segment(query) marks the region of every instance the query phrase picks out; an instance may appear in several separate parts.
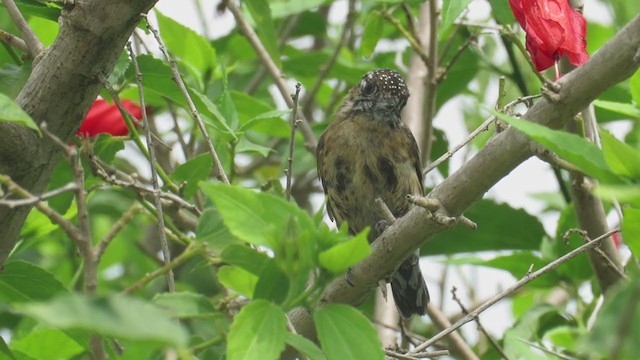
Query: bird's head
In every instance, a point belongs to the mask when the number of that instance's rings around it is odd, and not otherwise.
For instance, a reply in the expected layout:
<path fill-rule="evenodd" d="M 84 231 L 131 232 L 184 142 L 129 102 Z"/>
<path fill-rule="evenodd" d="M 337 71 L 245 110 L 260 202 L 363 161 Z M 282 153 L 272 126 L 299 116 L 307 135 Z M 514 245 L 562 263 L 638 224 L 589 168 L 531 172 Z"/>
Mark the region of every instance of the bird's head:
<path fill-rule="evenodd" d="M 400 122 L 400 115 L 402 110 L 406 104 L 409 94 L 408 90 L 403 78 L 397 71 L 389 69 L 377 69 L 369 72 L 364 75 L 359 83 L 351 89 L 343 105 L 343 110 L 353 113 L 361 113 L 377 121 L 387 122 L 391 125 L 398 125 Z"/>

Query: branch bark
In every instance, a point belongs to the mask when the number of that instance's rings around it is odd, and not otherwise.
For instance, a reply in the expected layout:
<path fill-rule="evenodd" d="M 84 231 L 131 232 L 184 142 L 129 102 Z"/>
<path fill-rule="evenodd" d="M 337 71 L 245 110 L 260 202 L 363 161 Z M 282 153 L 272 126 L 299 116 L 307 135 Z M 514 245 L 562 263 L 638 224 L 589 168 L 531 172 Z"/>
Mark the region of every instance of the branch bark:
<path fill-rule="evenodd" d="M 43 52 L 16 101 L 38 124 L 46 121 L 51 132 L 64 141 L 69 141 L 76 131 L 89 108 L 102 87 L 97 74 L 110 74 L 129 36 L 138 22 L 141 13 L 147 12 L 158 0 L 113 0 L 108 2 L 98 1 L 78 1 L 72 8 L 63 10 L 59 20 L 60 30 L 55 42 Z M 4 121 L 0 126 L 0 173 L 8 175 L 21 186 L 33 193 L 40 193 L 44 190 L 54 167 L 60 158 L 61 150 L 49 139 L 39 137 L 34 131 Z M 19 237 L 21 227 L 31 207 L 12 208 L 0 207 L 0 265 L 4 262 Z"/>
<path fill-rule="evenodd" d="M 539 100 L 524 116 L 528 120 L 557 129 L 607 89 L 632 75 L 640 66 L 640 16 L 637 16 L 585 64 L 557 81 L 561 86 L 559 102 L 554 103 L 546 99 Z M 351 269 L 351 279 L 355 286 L 351 286 L 341 277 L 326 288 L 319 306 L 333 303 L 360 304 L 377 285 L 377 281 L 391 274 L 410 253 L 447 228 L 429 218 L 425 209 L 417 207 L 395 222 L 372 244 L 372 255 Z M 438 199 L 451 216 L 459 216 L 496 183 L 511 172 L 514 168 L 532 155 L 528 139 L 510 127 L 492 139 L 479 153 L 456 172 L 434 189 L 429 196 Z M 309 338 L 316 338 L 310 310 L 298 308 L 291 311 L 289 315 L 298 333 Z"/>

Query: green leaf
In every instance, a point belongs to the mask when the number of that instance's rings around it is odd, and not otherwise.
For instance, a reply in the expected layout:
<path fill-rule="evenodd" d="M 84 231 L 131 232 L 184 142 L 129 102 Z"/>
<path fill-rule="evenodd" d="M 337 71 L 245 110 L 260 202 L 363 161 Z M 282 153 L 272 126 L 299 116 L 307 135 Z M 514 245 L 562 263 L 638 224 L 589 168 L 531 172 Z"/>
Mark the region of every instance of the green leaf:
<path fill-rule="evenodd" d="M 447 31 L 449 27 L 453 24 L 456 19 L 468 5 L 472 0 L 443 0 L 442 14 L 443 14 L 439 33 L 439 37 L 442 37 L 442 34 Z"/>
<path fill-rule="evenodd" d="M 267 147 L 254 143 L 245 137 L 241 137 L 236 146 L 236 153 L 256 153 L 264 157 L 268 156 L 268 154 L 275 151 L 271 148 Z"/>
<path fill-rule="evenodd" d="M 247 0 L 245 2 L 253 19 L 255 22 L 256 32 L 273 60 L 280 69 L 282 65 L 280 58 L 280 53 L 278 45 L 278 37 L 275 26 L 271 17 L 271 11 L 269 4 L 266 0 Z"/>
<path fill-rule="evenodd" d="M 575 210 L 573 204 L 569 204 L 562 211 L 559 217 L 554 238 L 547 240 L 546 238 L 541 247 L 542 256 L 547 261 L 552 261 L 566 254 L 584 244 L 584 240 L 579 235 L 572 235 L 566 240 L 563 235 L 570 229 L 580 228 Z M 555 270 L 564 281 L 577 287 L 584 281 L 593 277 L 593 271 L 588 258 L 586 254 L 578 256 L 570 261 L 566 262 Z"/>
<path fill-rule="evenodd" d="M 173 293 L 161 293 L 156 295 L 152 300 L 154 304 L 171 312 L 173 316 L 183 319 L 188 318 L 199 318 L 212 316 L 216 311 L 211 302 L 203 295 L 190 292 L 175 292 Z"/>
<path fill-rule="evenodd" d="M 537 341 L 537 334 L 543 333 L 549 328 L 565 325 L 569 322 L 559 311 L 553 307 L 546 305 L 538 305 L 531 308 L 520 317 L 512 327 L 505 332 L 504 341 L 504 352 L 509 358 L 526 359 L 551 359 L 550 357 L 540 356 L 540 353 L 529 345 L 529 342 Z"/>
<path fill-rule="evenodd" d="M 607 131 L 601 128 L 600 134 L 604 156 L 607 163 L 613 171 L 619 175 L 640 180 L 640 152 L 629 145 L 619 140 Z"/>
<path fill-rule="evenodd" d="M 506 204 L 499 204 L 489 200 L 480 200 L 465 212 L 466 216 L 478 224 L 478 230 L 472 231 L 463 227 L 456 227 L 440 234 L 421 248 L 421 255 L 451 254 L 482 251 L 503 250 L 537 250 L 546 234 L 542 225 L 539 220 L 522 209 L 515 209 Z M 509 219 L 509 221 L 496 221 L 496 219 Z"/>
<path fill-rule="evenodd" d="M 0 301 L 10 304 L 47 300 L 59 294 L 67 292 L 66 288 L 50 273 L 41 268 L 26 262 L 18 260 L 7 263 L 2 271 L 0 271 Z"/>
<path fill-rule="evenodd" d="M 366 317 L 357 310 L 350 306 L 342 304 L 330 304 L 323 308 L 317 309 L 313 314 L 318 337 L 323 350 L 329 360 L 356 360 L 367 359 L 371 360 L 380 359 L 384 359 L 384 354 L 382 345 L 379 340 L 375 329 Z"/>
<path fill-rule="evenodd" d="M 372 252 L 368 240 L 367 235 L 370 229 L 366 229 L 350 239 L 334 246 L 324 251 L 319 254 L 319 263 L 325 268 L 334 273 L 342 273 L 352 266 L 358 263 L 368 256 Z"/>
<path fill-rule="evenodd" d="M 273 18 L 280 18 L 299 13 L 316 8 L 328 2 L 328 0 L 285 0 L 276 2 L 272 1 L 270 5 Z"/>
<path fill-rule="evenodd" d="M 146 101 L 147 99 L 150 105 L 165 106 L 165 101 L 163 98 L 169 99 L 174 102 L 189 110 L 186 99 L 172 78 L 171 68 L 164 62 L 149 55 L 144 54 L 137 57 L 140 69 L 143 74 L 142 82 Z M 205 95 L 188 87 L 188 91 L 197 109 L 202 116 L 206 124 L 217 130 L 222 134 L 236 138 L 234 133 L 218 110 L 216 105 Z M 127 72 L 127 79 L 135 83 L 135 75 L 130 66 Z"/>
<path fill-rule="evenodd" d="M 158 24 L 161 35 L 169 51 L 183 61 L 198 72 L 194 73 L 200 78 L 216 64 L 216 52 L 207 39 L 203 37 L 191 29 L 162 14 L 156 10 L 155 12 L 158 20 Z"/>
<path fill-rule="evenodd" d="M 247 120 L 240 125 L 239 131 L 252 130 L 268 135 L 280 137 L 288 137 L 290 129 L 288 124 L 282 117 L 291 113 L 291 110 L 271 110 L 255 116 Z"/>
<path fill-rule="evenodd" d="M 296 224 L 299 228 L 298 234 L 315 231 L 315 227 L 310 216 L 295 205 L 271 194 L 261 193 L 239 187 L 216 183 L 201 183 L 200 187 L 203 191 L 216 205 L 223 218 L 225 224 L 233 235 L 244 241 L 258 245 L 276 247 L 279 241 L 284 235 L 291 218 L 297 218 Z"/>
<path fill-rule="evenodd" d="M 577 343 L 579 336 L 583 335 L 585 331 L 579 331 L 582 329 L 568 326 L 561 326 L 550 330 L 545 333 L 544 336 L 543 341 L 550 341 L 554 345 L 572 351 L 578 350 Z"/>
<path fill-rule="evenodd" d="M 99 134 L 96 142 L 94 146 L 94 153 L 100 157 L 104 161 L 109 164 L 112 164 L 116 154 L 120 151 L 124 149 L 124 137 L 114 137 L 109 134 Z"/>
<path fill-rule="evenodd" d="M 610 358 L 611 354 L 615 353 L 619 359 L 640 359 L 640 347 L 638 347 L 638 334 L 640 334 L 640 305 L 637 301 L 640 297 L 640 279 L 636 277 L 618 287 L 613 291 L 608 291 L 604 304 L 592 329 L 580 342 L 580 349 L 585 353 L 592 353 L 599 354 L 604 358 Z"/>
<path fill-rule="evenodd" d="M 23 65 L 19 66 L 12 64 L 6 64 L 0 67 L 0 93 L 13 98 L 17 97 L 31 73 L 32 68 L 30 63 L 24 63 Z"/>
<path fill-rule="evenodd" d="M 247 360 L 278 359 L 285 346 L 285 339 L 287 331 L 286 316 L 284 312 L 276 305 L 264 300 L 256 300 L 242 308 L 242 309 L 235 318 L 229 332 L 227 347 L 227 355 L 229 360 Z"/>
<path fill-rule="evenodd" d="M 640 109 L 632 104 L 601 100 L 596 100 L 593 102 L 594 106 L 621 114 L 629 118 L 636 119 L 640 119 Z"/>
<path fill-rule="evenodd" d="M 595 190 L 596 195 L 603 199 L 606 199 L 611 201 L 615 200 L 623 203 L 627 203 L 633 206 L 640 208 L 640 187 L 636 185 L 632 184 L 624 185 L 606 185 L 600 184 Z"/>
<path fill-rule="evenodd" d="M 42 42 L 45 47 L 49 47 L 53 42 L 56 38 L 59 32 L 59 26 L 57 21 L 51 21 L 47 19 L 39 17 L 31 17 L 28 21 L 29 26 L 33 31 L 37 37 Z"/>
<path fill-rule="evenodd" d="M 207 179 L 211 173 L 213 166 L 212 158 L 210 153 L 203 153 L 178 166 L 171 175 L 171 178 L 177 182 L 177 183 L 186 182 L 186 185 L 184 189 L 184 196 L 189 197 L 194 196 L 197 190 L 199 182 Z"/>
<path fill-rule="evenodd" d="M 6 343 L 3 337 L 0 337 L 0 354 L 3 354 L 7 356 L 5 357 L 11 360 L 17 360 L 15 356 L 14 356 L 9 348 Z"/>
<path fill-rule="evenodd" d="M 622 236 L 625 242 L 631 251 L 636 257 L 640 258 L 640 209 L 628 207 L 624 209 L 624 217 L 622 225 Z"/>
<path fill-rule="evenodd" d="M 61 14 L 61 9 L 58 7 L 51 7 L 39 2 L 35 1 L 15 1 L 18 8 L 23 15 L 31 15 L 57 22 Z"/>
<path fill-rule="evenodd" d="M 224 250 L 221 255 L 221 259 L 226 263 L 238 266 L 252 273 L 258 277 L 265 265 L 271 260 L 266 254 L 257 251 L 245 245 L 231 245 Z"/>
<path fill-rule="evenodd" d="M 187 345 L 187 334 L 183 327 L 157 307 L 141 300 L 120 295 L 97 298 L 88 298 L 78 294 L 70 293 L 55 298 L 47 302 L 27 303 L 16 306 L 16 310 L 44 322 L 63 330 L 81 330 L 128 340 L 157 342 L 182 348 Z"/>
<path fill-rule="evenodd" d="M 28 114 L 22 110 L 22 108 L 11 99 L 4 94 L 0 93 L 0 121 L 9 122 L 13 122 L 23 126 L 25 126 L 34 130 L 41 135 L 40 129 L 38 127 Z"/>
<path fill-rule="evenodd" d="M 289 280 L 287 276 L 278 266 L 275 260 L 270 259 L 263 268 L 259 276 L 259 278 L 254 290 L 254 299 L 264 299 L 277 304 L 282 304 L 287 297 L 289 290 Z"/>
<path fill-rule="evenodd" d="M 196 231 L 196 239 L 201 242 L 205 242 L 210 246 L 212 250 L 221 251 L 231 245 L 240 243 L 240 240 L 231 234 L 223 222 L 221 217 L 216 208 L 209 208 L 204 210 L 204 211 L 200 217 Z"/>
<path fill-rule="evenodd" d="M 306 356 L 311 360 L 324 360 L 325 358 L 324 354 L 320 348 L 314 343 L 308 339 L 300 335 L 295 334 L 287 332 L 285 340 L 287 344 L 294 348 Z"/>
<path fill-rule="evenodd" d="M 498 24 L 512 24 L 515 22 L 515 18 L 512 13 L 510 7 L 505 4 L 502 0 L 488 0 L 491 5 L 493 15 L 495 19 Z"/>
<path fill-rule="evenodd" d="M 372 54 L 375 49 L 377 44 L 381 37 L 383 32 L 383 26 L 384 24 L 382 16 L 376 12 L 372 12 L 367 15 L 365 22 L 364 32 L 363 31 L 360 49 L 363 57 L 368 57 Z"/>
<path fill-rule="evenodd" d="M 232 266 L 223 266 L 218 269 L 217 274 L 218 281 L 223 285 L 248 298 L 253 298 L 255 288 L 258 281 L 258 276 L 255 275 L 238 266 Z"/>
<path fill-rule="evenodd" d="M 63 332 L 57 329 L 49 328 L 51 329 L 39 329 L 31 331 L 23 337 L 13 340 L 11 344 L 12 349 L 23 353 L 35 359 L 70 359 L 84 352 L 86 350 L 73 339 Z"/>
<path fill-rule="evenodd" d="M 529 121 L 517 119 L 493 110 L 492 113 L 502 120 L 508 123 L 521 132 L 574 165 L 586 174 L 604 182 L 613 183 L 618 183 L 623 180 L 612 171 L 605 160 L 603 153 L 597 146 L 581 137 L 563 131 L 555 130 L 546 127 Z"/>

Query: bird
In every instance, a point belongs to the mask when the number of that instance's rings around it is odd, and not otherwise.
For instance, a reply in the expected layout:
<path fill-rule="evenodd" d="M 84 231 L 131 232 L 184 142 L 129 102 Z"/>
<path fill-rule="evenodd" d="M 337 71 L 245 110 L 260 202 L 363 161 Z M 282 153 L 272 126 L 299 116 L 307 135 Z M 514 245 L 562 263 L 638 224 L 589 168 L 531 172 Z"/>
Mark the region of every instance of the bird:
<path fill-rule="evenodd" d="M 401 74 L 391 69 L 375 69 L 364 74 L 359 83 L 352 87 L 336 112 L 334 121 L 328 126 L 319 139 L 317 149 L 317 168 L 326 199 L 327 214 L 339 227 L 346 222 L 350 234 L 355 235 L 369 226 L 372 230 L 369 234 L 369 243 L 384 231 L 386 223 L 379 211 L 374 199 L 380 198 L 396 218 L 403 216 L 414 206 L 405 199 L 407 194 L 423 196 L 423 188 L 418 146 L 410 130 L 401 120 L 401 113 L 410 94 Z M 390 282 L 396 307 L 405 319 L 415 315 L 424 315 L 430 299 L 427 287 L 419 266 L 419 249 L 408 257 L 391 276 Z"/>

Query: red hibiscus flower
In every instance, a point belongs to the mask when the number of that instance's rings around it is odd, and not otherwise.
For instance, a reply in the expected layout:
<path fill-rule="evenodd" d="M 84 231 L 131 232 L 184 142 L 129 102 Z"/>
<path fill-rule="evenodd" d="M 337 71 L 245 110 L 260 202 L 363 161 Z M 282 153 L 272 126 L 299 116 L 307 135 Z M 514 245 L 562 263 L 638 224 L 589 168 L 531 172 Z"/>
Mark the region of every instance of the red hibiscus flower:
<path fill-rule="evenodd" d="M 516 19 L 526 33 L 526 47 L 531 56 L 537 70 L 542 71 L 554 65 L 564 54 L 572 64 L 579 66 L 588 60 L 589 56 L 586 51 L 586 21 L 582 15 L 570 6 L 568 0 L 509 0 L 512 11 Z"/>
<path fill-rule="evenodd" d="M 115 104 L 110 104 L 102 99 L 96 99 L 76 134 L 78 137 L 93 137 L 103 133 L 111 134 L 113 136 L 127 136 L 129 132 L 125 122 L 119 110 Z M 138 120 L 142 119 L 142 110 L 138 105 L 128 100 L 122 100 L 123 107 L 133 115 Z"/>

